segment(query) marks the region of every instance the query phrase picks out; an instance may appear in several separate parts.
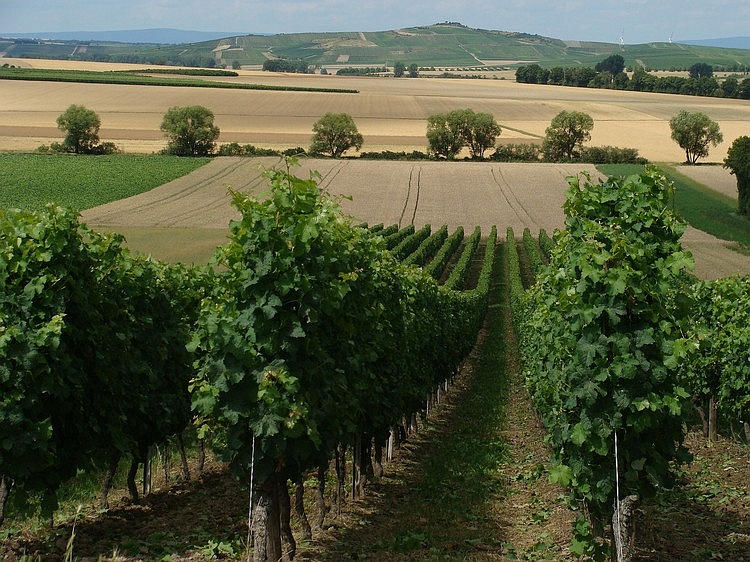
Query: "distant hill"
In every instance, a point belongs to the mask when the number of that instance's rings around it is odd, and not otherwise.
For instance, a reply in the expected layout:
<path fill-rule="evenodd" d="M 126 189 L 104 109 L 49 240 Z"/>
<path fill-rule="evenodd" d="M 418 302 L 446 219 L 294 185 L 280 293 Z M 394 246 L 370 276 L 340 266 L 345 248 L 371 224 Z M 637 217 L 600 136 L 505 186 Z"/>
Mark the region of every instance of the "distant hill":
<path fill-rule="evenodd" d="M 692 45 L 697 45 L 714 47 L 738 49 L 750 49 L 750 36 L 742 36 L 740 37 L 736 37 L 720 38 L 700 40 L 693 40 L 679 41 L 682 43 Z"/>
<path fill-rule="evenodd" d="M 697 62 L 710 64 L 717 70 L 743 71 L 750 68 L 750 49 L 724 48 L 695 44 L 663 42 L 633 45 L 580 41 L 568 41 L 525 33 L 470 28 L 454 21 L 431 25 L 374 32 L 297 33 L 268 35 L 197 32 L 168 29 L 48 34 L 45 41 L 23 37 L 1 43 L 0 48 L 6 57 L 84 60 L 189 66 L 226 66 L 259 67 L 268 59 L 303 60 L 310 65 L 334 70 L 343 66 L 372 67 L 393 66 L 396 62 L 434 68 L 449 72 L 470 72 L 481 69 L 514 68 L 536 62 L 545 68 L 583 66 L 592 67 L 612 54 L 620 54 L 629 68 L 643 67 L 652 70 L 685 70 Z M 0 32 L 0 38 L 8 36 Z"/>
<path fill-rule="evenodd" d="M 44 32 L 28 33 L 0 33 L 0 37 L 27 39 L 44 39 L 68 41 L 95 41 L 140 44 L 176 44 L 195 43 L 220 39 L 231 36 L 238 35 L 238 33 L 217 31 L 217 32 L 196 31 L 165 28 L 156 28 L 154 29 L 103 31 Z"/>

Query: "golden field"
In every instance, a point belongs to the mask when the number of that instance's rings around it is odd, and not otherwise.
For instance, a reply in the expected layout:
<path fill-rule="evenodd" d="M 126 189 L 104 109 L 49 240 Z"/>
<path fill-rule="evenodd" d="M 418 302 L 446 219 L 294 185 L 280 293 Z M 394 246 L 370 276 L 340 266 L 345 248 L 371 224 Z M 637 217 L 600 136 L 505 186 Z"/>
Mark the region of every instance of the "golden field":
<path fill-rule="evenodd" d="M 638 148 L 640 154 L 652 161 L 680 162 L 685 155 L 671 139 L 668 120 L 680 110 L 703 111 L 719 123 L 726 141 L 712 150 L 706 162 L 721 162 L 733 140 L 739 135 L 750 134 L 750 102 L 741 100 L 520 84 L 510 79 L 372 78 L 313 75 L 289 75 L 256 71 L 241 71 L 238 78 L 219 78 L 241 82 L 312 87 L 357 89 L 358 94 L 346 94 L 167 87 L 0 81 L 0 150 L 32 150 L 40 145 L 61 140 L 61 133 L 56 127 L 56 118 L 71 104 L 82 104 L 101 115 L 101 139 L 114 142 L 128 152 L 154 152 L 166 145 L 159 128 L 164 114 L 170 106 L 201 104 L 211 109 L 221 132 L 220 143 L 234 142 L 272 148 L 309 147 L 312 125 L 325 112 L 349 112 L 366 140 L 362 150 L 426 150 L 426 119 L 433 114 L 459 108 L 492 113 L 503 128 L 500 143 L 530 142 L 541 138 L 553 117 L 562 110 L 578 110 L 591 114 L 595 123 L 590 144 Z M 18 59 L 2 59 L 4 63 L 26 66 L 112 70 L 143 68 L 135 65 Z"/>

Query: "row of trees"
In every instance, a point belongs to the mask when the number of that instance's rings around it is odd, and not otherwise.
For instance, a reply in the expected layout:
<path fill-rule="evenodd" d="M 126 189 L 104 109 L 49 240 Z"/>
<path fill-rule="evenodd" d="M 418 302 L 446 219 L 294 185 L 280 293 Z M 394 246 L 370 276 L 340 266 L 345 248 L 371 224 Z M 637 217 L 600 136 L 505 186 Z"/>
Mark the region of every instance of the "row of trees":
<path fill-rule="evenodd" d="M 696 63 L 689 68 L 689 77 L 673 76 L 657 76 L 640 67 L 635 69 L 630 76 L 625 70 L 625 63 L 621 55 L 612 55 L 599 63 L 594 67 L 554 67 L 550 69 L 544 68 L 535 63 L 518 67 L 515 80 L 520 83 L 558 85 L 580 87 L 608 88 L 625 90 L 746 99 L 750 99 L 750 78 L 746 78 L 741 81 L 731 76 L 719 82 L 713 75 L 713 67 L 705 63 Z"/>
<path fill-rule="evenodd" d="M 164 116 L 160 128 L 169 141 L 164 153 L 179 156 L 206 156 L 213 153 L 220 130 L 214 123 L 214 114 L 206 106 L 195 106 L 171 107 Z M 49 147 L 40 147 L 41 151 L 66 152 L 78 154 L 111 154 L 119 151 L 112 142 L 101 142 L 99 135 L 101 120 L 96 112 L 81 105 L 73 104 L 62 114 L 57 119 L 58 128 L 66 134 L 62 143 L 54 143 Z"/>

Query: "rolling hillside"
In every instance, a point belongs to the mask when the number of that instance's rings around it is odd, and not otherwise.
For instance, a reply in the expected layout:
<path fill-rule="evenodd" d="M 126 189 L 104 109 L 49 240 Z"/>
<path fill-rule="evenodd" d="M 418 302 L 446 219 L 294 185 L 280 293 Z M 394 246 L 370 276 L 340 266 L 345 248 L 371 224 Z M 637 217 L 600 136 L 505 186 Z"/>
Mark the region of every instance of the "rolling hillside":
<path fill-rule="evenodd" d="M 261 65 L 265 60 L 274 58 L 301 59 L 318 66 L 391 66 L 397 61 L 427 67 L 509 67 L 536 62 L 545 67 L 562 66 L 592 66 L 613 53 L 621 54 L 629 67 L 642 66 L 652 70 L 686 69 L 696 62 L 705 62 L 719 69 L 740 70 L 750 67 L 750 50 L 712 47 L 665 42 L 623 46 L 609 43 L 567 41 L 522 33 L 469 28 L 457 23 L 444 23 L 427 26 L 376 32 L 304 33 L 268 35 L 241 35 L 203 42 L 169 45 L 68 41 L 0 40 L 0 52 L 9 57 L 54 58 L 199 66 L 214 65 Z"/>

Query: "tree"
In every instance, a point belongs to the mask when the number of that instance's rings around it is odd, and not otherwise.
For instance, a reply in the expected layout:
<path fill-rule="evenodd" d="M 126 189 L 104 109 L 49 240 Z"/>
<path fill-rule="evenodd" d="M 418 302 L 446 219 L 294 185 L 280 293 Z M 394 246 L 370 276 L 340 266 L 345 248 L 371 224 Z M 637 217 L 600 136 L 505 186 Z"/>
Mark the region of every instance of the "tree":
<path fill-rule="evenodd" d="M 58 128 L 66 133 L 65 137 L 61 146 L 62 150 L 66 152 L 73 152 L 77 154 L 90 154 L 96 152 L 99 145 L 99 129 L 101 125 L 101 120 L 97 113 L 81 105 L 77 105 L 73 104 L 62 114 L 57 119 L 57 124 Z"/>
<path fill-rule="evenodd" d="M 406 67 L 404 63 L 399 61 L 394 64 L 394 77 L 398 78 L 403 77 L 406 69 Z"/>
<path fill-rule="evenodd" d="M 580 155 L 583 142 L 590 140 L 591 136 L 590 132 L 594 125 L 593 117 L 585 113 L 576 111 L 562 111 L 552 119 L 551 124 L 546 130 L 542 149 L 546 159 L 550 160 L 573 159 Z"/>
<path fill-rule="evenodd" d="M 603 72 L 607 71 L 614 75 L 624 71 L 625 66 L 624 59 L 620 54 L 616 54 L 608 57 L 595 65 L 595 70 L 598 72 Z"/>
<path fill-rule="evenodd" d="M 691 78 L 708 78 L 712 77 L 714 72 L 713 68 L 710 64 L 704 63 L 696 63 L 691 66 L 689 70 L 689 74 Z"/>
<path fill-rule="evenodd" d="M 501 128 L 490 113 L 477 113 L 470 109 L 461 109 L 442 114 L 433 115 L 428 118 L 427 135 L 429 152 L 438 157 L 453 159 L 465 145 L 469 148 L 472 158 L 482 158 L 486 150 L 494 146 L 496 138 L 501 134 Z"/>
<path fill-rule="evenodd" d="M 313 126 L 313 137 L 310 152 L 329 154 L 333 157 L 339 157 L 353 146 L 357 151 L 362 147 L 363 137 L 359 132 L 354 121 L 351 116 L 345 113 L 325 113 Z"/>
<path fill-rule="evenodd" d="M 692 113 L 685 110 L 682 110 L 670 120 L 671 137 L 685 152 L 687 164 L 695 164 L 699 158 L 708 156 L 708 144 L 718 145 L 723 139 L 718 123 L 709 118 L 706 114 L 699 112 Z"/>
<path fill-rule="evenodd" d="M 460 132 L 460 122 L 456 117 L 455 112 L 451 112 L 432 115 L 428 117 L 427 127 L 428 151 L 437 157 L 446 158 L 450 160 L 454 159 L 463 146 L 463 142 Z"/>
<path fill-rule="evenodd" d="M 182 156 L 206 156 L 212 153 L 215 147 L 215 142 L 221 131 L 214 124 L 214 113 L 204 106 L 196 105 L 195 106 L 171 107 L 165 115 L 160 128 L 169 140 L 166 152 L 173 155 Z"/>
<path fill-rule="evenodd" d="M 469 148 L 472 158 L 479 159 L 484 158 L 484 152 L 488 149 L 494 147 L 497 138 L 501 133 L 502 129 L 490 113 L 477 113 L 470 109 L 467 109 L 463 111 L 463 120 L 464 126 L 462 130 L 462 136 L 464 144 Z"/>
<path fill-rule="evenodd" d="M 413 63 L 408 66 L 408 69 L 409 77 L 414 78 L 418 77 L 419 75 L 419 68 L 417 64 Z"/>
<path fill-rule="evenodd" d="M 742 215 L 750 215 L 750 137 L 746 136 L 739 136 L 733 143 L 729 149 L 724 160 L 724 167 L 730 169 L 730 172 L 735 175 L 737 183 L 738 193 L 738 212 Z"/>

